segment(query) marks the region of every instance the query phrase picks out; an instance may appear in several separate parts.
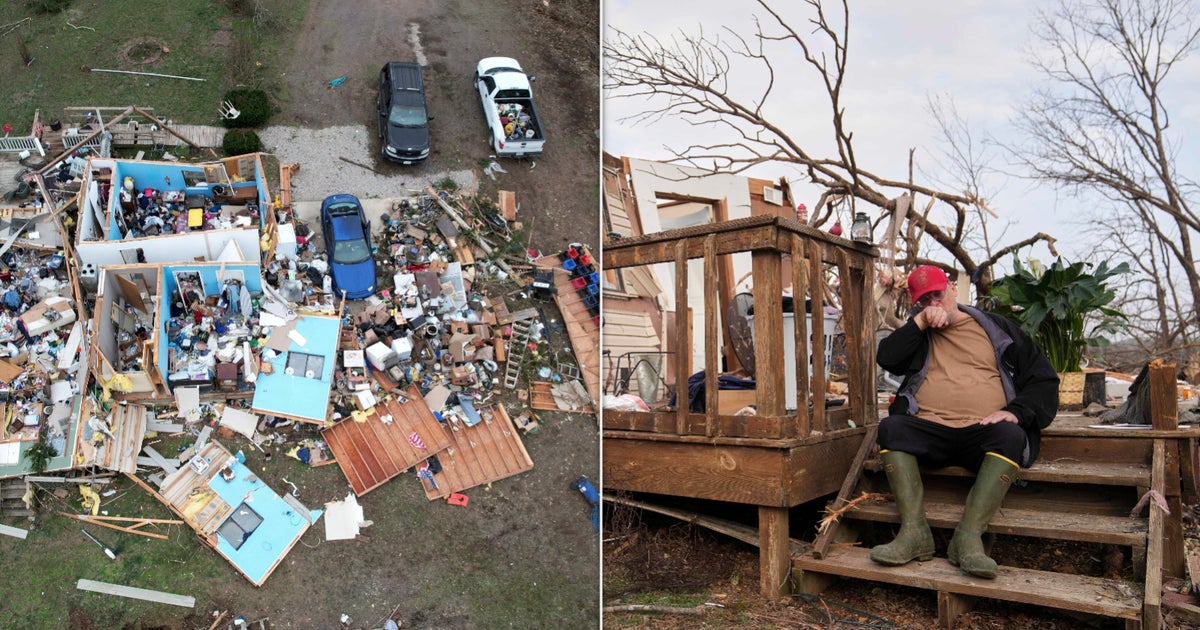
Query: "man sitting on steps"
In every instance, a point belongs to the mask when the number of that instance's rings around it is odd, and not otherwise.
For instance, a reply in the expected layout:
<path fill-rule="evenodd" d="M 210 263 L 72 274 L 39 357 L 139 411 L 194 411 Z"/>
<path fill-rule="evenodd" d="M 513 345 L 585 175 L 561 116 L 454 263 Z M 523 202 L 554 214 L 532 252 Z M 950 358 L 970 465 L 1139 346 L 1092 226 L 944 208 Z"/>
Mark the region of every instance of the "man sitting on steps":
<path fill-rule="evenodd" d="M 1030 467 L 1037 456 L 1041 430 L 1049 425 L 1057 413 L 1058 377 L 1040 348 L 1014 323 L 1001 316 L 959 304 L 957 287 L 938 266 L 918 266 L 908 277 L 908 288 L 914 304 L 914 316 L 880 343 L 876 360 L 883 369 L 904 377 L 887 417 L 880 422 L 877 439 L 890 486 L 895 496 L 901 520 L 900 532 L 892 542 L 872 548 L 871 559 L 884 565 L 899 566 L 914 560 L 927 561 L 934 555 L 934 541 L 924 514 L 922 483 L 918 464 L 930 467 L 963 466 L 978 473 L 948 549 L 948 561 L 969 574 L 985 578 L 995 578 L 998 565 L 986 555 L 981 538 L 1011 484 L 1018 467 Z"/>

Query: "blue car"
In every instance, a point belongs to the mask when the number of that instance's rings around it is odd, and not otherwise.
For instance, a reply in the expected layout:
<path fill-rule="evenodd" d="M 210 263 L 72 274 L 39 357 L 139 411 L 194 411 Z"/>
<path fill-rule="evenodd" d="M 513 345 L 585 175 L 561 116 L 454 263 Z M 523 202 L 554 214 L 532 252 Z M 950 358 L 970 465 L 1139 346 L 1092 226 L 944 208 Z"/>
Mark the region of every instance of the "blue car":
<path fill-rule="evenodd" d="M 329 259 L 332 282 L 336 297 L 344 294 L 347 299 L 363 299 L 375 293 L 375 266 L 370 239 L 370 226 L 360 202 L 355 196 L 347 194 L 337 194 L 326 197 L 321 206 L 321 223 L 326 253 Z"/>

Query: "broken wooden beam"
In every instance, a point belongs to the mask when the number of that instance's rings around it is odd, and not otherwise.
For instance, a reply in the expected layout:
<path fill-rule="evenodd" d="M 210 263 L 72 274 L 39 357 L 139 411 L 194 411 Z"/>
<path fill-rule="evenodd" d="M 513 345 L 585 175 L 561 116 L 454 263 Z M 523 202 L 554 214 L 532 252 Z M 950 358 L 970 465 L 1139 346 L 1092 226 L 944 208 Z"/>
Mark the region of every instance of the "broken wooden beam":
<path fill-rule="evenodd" d="M 83 522 L 115 530 L 162 540 L 169 540 L 167 535 L 144 531 L 139 528 L 152 524 L 176 524 L 183 525 L 185 521 L 169 519 L 156 519 L 132 517 L 123 517 L 80 515 L 63 512 L 57 512 L 61 515 Z M 125 527 L 112 524 L 118 522 L 130 522 L 136 524 Z"/>

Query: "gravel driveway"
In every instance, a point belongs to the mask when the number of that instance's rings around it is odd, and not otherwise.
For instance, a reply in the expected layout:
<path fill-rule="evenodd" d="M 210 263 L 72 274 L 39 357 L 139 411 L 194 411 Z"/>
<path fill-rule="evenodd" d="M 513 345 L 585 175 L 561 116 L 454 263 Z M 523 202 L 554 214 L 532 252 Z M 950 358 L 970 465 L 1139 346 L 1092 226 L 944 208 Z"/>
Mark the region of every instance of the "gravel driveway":
<path fill-rule="evenodd" d="M 375 150 L 379 144 L 373 130 L 360 125 L 345 125 L 318 129 L 295 127 L 273 126 L 263 130 L 259 134 L 266 150 L 276 156 L 282 164 L 300 164 L 302 168 L 292 176 L 293 199 L 300 202 L 319 202 L 330 194 L 351 193 L 362 199 L 386 199 L 404 197 L 417 193 L 426 186 L 441 181 L 447 177 L 453 178 L 463 192 L 472 190 L 474 176 L 469 169 L 422 170 L 418 173 L 393 168 L 386 172 L 375 171 Z"/>

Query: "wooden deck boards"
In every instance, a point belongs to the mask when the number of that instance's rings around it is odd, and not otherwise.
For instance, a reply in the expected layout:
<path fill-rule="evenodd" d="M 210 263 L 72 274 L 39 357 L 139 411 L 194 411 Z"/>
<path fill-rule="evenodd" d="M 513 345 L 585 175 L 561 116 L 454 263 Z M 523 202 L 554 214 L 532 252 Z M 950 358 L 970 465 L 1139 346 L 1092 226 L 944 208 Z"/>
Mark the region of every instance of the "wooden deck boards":
<path fill-rule="evenodd" d="M 581 295 L 571 284 L 571 275 L 562 268 L 556 256 L 546 256 L 537 260 L 536 264 L 541 267 L 554 267 L 554 282 L 557 292 L 554 298 L 563 319 L 585 387 L 592 399 L 593 407 L 597 407 L 601 396 L 599 332 L 594 316 L 589 313 Z"/>
<path fill-rule="evenodd" d="M 125 473 L 132 473 L 136 471 L 138 455 L 141 451 L 147 424 L 147 413 L 145 407 L 136 404 L 116 405 L 112 413 L 110 429 L 115 439 L 106 439 L 97 446 L 85 439 L 83 430 L 78 432 L 76 448 L 78 452 L 83 454 L 83 465 L 93 465 L 108 470 Z M 85 396 L 81 409 L 80 421 L 85 422 L 91 415 L 93 409 L 91 399 Z"/>
<path fill-rule="evenodd" d="M 197 474 L 186 463 L 179 470 L 165 478 L 160 489 L 160 494 L 168 503 L 173 510 L 187 521 L 189 525 L 204 535 L 211 535 L 219 524 L 232 508 L 213 492 L 209 497 L 208 482 L 234 457 L 215 442 L 209 442 L 201 450 L 199 454 L 206 458 L 210 458 L 209 464 L 203 473 Z"/>
<path fill-rule="evenodd" d="M 438 452 L 451 446 L 452 440 L 433 414 L 414 385 L 404 391 L 410 402 L 401 404 L 398 399 L 391 397 L 376 405 L 373 412 L 361 423 L 347 419 L 321 432 L 335 458 L 357 496 L 361 496 Z M 416 448 L 409 440 L 409 434 L 416 433 L 427 448 Z M 390 424 L 384 422 L 383 417 L 391 415 Z"/>
<path fill-rule="evenodd" d="M 444 430 L 453 440 L 452 448 L 437 454 L 443 471 L 435 476 L 436 488 L 427 480 L 420 480 L 430 501 L 477 486 L 491 483 L 533 469 L 533 463 L 516 429 L 507 413 L 500 404 L 480 411 L 485 414 L 489 410 L 493 413 L 493 417 L 472 427 L 458 426 L 456 430 L 448 428 Z"/>

